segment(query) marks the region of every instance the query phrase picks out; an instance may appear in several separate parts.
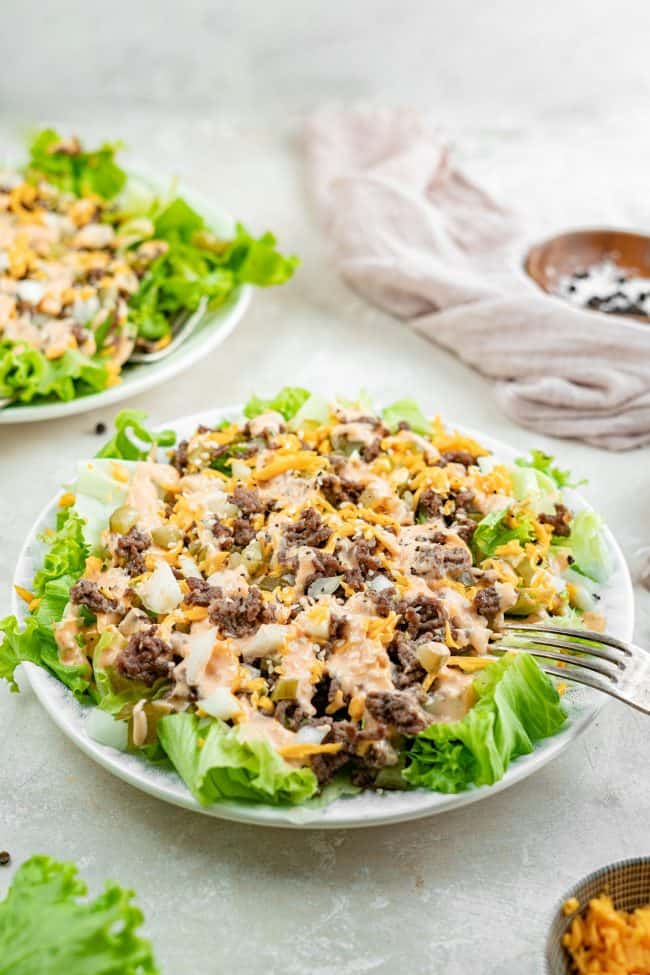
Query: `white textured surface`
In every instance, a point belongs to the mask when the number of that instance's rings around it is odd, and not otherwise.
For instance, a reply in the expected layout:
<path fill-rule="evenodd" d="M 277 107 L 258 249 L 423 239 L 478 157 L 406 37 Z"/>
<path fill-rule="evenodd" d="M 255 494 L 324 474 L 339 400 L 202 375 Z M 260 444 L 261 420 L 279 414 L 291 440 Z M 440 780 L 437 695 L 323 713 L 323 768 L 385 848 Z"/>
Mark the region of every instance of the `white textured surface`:
<path fill-rule="evenodd" d="M 240 329 L 193 373 L 131 402 L 158 420 L 245 398 L 251 389 L 270 391 L 287 380 L 323 389 L 350 390 L 364 384 L 379 396 L 417 395 L 425 405 L 525 449 L 532 438 L 497 414 L 488 383 L 348 294 L 327 265 L 304 199 L 295 125 L 283 119 L 326 97 L 374 97 L 434 106 L 484 180 L 530 205 L 536 230 L 593 222 L 650 227 L 647 163 L 650 145 L 643 95 L 648 93 L 647 5 L 567 2 L 526 9 L 515 3 L 371 3 L 312 5 L 303 3 L 173 4 L 16 3 L 4 3 L 0 56 L 4 142 L 8 147 L 20 123 L 57 118 L 91 136 L 122 135 L 138 157 L 166 172 L 182 171 L 188 181 L 260 230 L 271 225 L 303 258 L 303 268 L 289 288 L 259 295 Z M 441 975 L 527 975 L 535 972 L 548 912 L 557 895 L 584 872 L 608 860 L 647 852 L 650 788 L 646 780 L 648 720 L 612 703 L 574 747 L 534 778 L 483 803 L 427 821 L 365 832 L 293 833 L 220 823 L 154 802 L 94 766 L 52 726 L 30 692 L 12 696 L 0 687 L 0 848 L 10 849 L 16 863 L 37 850 L 77 860 L 95 888 L 109 874 L 137 888 L 166 975 L 216 975 L 230 970 L 252 975 L 382 975 L 405 971 Z M 1 607 L 8 607 L 8 581 L 24 532 L 80 454 L 95 451 L 94 422 L 111 419 L 114 411 L 0 431 L 2 512 L 0 547 Z M 575 444 L 537 441 L 591 480 L 586 494 L 607 518 L 630 558 L 650 539 L 650 450 L 616 457 Z M 639 599 L 639 639 L 650 640 L 650 598 Z M 30 57 L 24 56 L 20 35 L 29 37 Z M 2 870 L 0 894 L 12 871 Z"/>

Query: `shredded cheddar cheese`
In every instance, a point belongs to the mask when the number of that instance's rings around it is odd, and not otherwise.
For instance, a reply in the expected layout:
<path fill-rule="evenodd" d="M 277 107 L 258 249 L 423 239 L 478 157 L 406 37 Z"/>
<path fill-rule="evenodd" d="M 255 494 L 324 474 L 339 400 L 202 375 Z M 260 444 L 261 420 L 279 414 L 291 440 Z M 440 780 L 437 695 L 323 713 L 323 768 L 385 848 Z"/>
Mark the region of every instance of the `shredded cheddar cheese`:
<path fill-rule="evenodd" d="M 575 917 L 562 942 L 572 961 L 574 969 L 578 975 L 648 975 L 650 971 L 650 903 L 630 912 L 615 909 L 611 896 L 604 894 L 589 901 L 585 912 Z M 567 902 L 566 908 L 569 914 L 578 907 Z"/>

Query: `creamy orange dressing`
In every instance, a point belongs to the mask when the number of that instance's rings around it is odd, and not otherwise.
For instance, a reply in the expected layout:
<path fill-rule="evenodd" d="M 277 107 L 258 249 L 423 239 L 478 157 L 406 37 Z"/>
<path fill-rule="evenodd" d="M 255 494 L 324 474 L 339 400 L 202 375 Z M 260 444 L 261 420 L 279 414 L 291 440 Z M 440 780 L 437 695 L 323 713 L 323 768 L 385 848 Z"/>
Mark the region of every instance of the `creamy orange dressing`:
<path fill-rule="evenodd" d="M 267 411 L 248 421 L 249 429 L 251 437 L 258 438 L 265 434 L 277 435 L 284 426 L 284 419 L 282 415 L 275 411 Z"/>
<path fill-rule="evenodd" d="M 54 637 L 57 645 L 59 658 L 62 663 L 68 666 L 73 666 L 82 664 L 86 662 L 86 656 L 83 650 L 79 645 L 76 638 L 81 632 L 78 617 L 67 617 L 55 625 L 54 632 Z"/>
<path fill-rule="evenodd" d="M 268 742 L 275 750 L 296 743 L 296 734 L 283 726 L 273 718 L 269 717 L 254 709 L 243 699 L 241 700 L 243 714 L 238 723 L 238 738 L 243 741 L 253 741 L 260 740 Z"/>
<path fill-rule="evenodd" d="M 468 599 L 454 588 L 442 588 L 437 591 L 439 596 L 443 599 L 450 619 L 457 628 L 465 631 L 468 644 L 480 654 L 487 652 L 490 635 L 490 631 L 484 619 L 480 617 Z"/>
<path fill-rule="evenodd" d="M 472 685 L 476 675 L 463 672 L 455 668 L 445 667 L 437 679 L 433 696 L 427 709 L 435 723 L 451 723 L 461 720 L 474 703 L 474 696 Z"/>

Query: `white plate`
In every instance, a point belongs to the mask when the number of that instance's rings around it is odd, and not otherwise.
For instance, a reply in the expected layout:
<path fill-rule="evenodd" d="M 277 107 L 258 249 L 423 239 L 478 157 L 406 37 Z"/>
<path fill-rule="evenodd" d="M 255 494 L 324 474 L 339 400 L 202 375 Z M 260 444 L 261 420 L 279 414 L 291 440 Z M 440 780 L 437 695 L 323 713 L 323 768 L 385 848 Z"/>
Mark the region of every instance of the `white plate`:
<path fill-rule="evenodd" d="M 224 304 L 205 315 L 199 327 L 176 351 L 157 363 L 126 365 L 121 374 L 121 382 L 101 392 L 79 397 L 67 402 L 56 401 L 35 405 L 16 405 L 0 409 L 0 424 L 25 423 L 59 418 L 82 413 L 117 403 L 141 393 L 172 378 L 203 358 L 226 339 L 240 321 L 250 302 L 252 289 L 248 284 L 235 289 Z M 235 223 L 231 216 L 217 209 L 207 199 L 180 185 L 176 190 L 177 194 L 183 196 L 204 218 L 214 232 L 223 237 L 229 237 L 234 233 Z M 141 176 L 132 174 L 131 179 L 138 179 L 161 192 L 167 192 L 155 179 Z"/>
<path fill-rule="evenodd" d="M 204 808 L 191 795 L 175 772 L 161 771 L 135 756 L 122 753 L 97 743 L 88 736 L 85 725 L 88 709 L 80 705 L 68 689 L 45 671 L 28 663 L 26 668 L 30 682 L 39 700 L 61 730 L 88 755 L 115 775 L 155 797 L 218 818 L 270 826 L 334 828 L 379 825 L 420 818 L 476 802 L 510 786 L 541 768 L 562 751 L 588 726 L 606 700 L 605 696 L 586 688 L 571 687 L 564 700 L 571 716 L 568 725 L 561 733 L 540 743 L 530 755 L 521 757 L 512 764 L 503 779 L 494 785 L 470 789 L 457 795 L 447 795 L 420 790 L 379 794 L 369 792 L 335 801 L 323 809 L 287 808 L 231 801 Z M 633 592 L 628 570 L 622 554 L 611 533 L 605 530 L 615 566 L 611 580 L 602 594 L 602 610 L 607 617 L 609 632 L 623 639 L 632 639 L 634 617 Z M 54 525 L 57 502 L 56 497 L 41 513 L 32 529 L 20 555 L 14 579 L 15 584 L 29 588 L 43 549 L 38 539 L 44 528 Z M 190 435 L 199 423 L 214 425 L 224 418 L 235 419 L 241 415 L 240 407 L 207 411 L 164 425 L 174 428 L 181 438 Z M 462 432 L 474 437 L 503 461 L 510 461 L 518 454 L 513 449 L 478 432 L 462 428 Z M 573 508 L 589 507 L 575 492 L 566 491 Z M 26 614 L 25 605 L 14 593 L 14 612 L 22 619 Z"/>

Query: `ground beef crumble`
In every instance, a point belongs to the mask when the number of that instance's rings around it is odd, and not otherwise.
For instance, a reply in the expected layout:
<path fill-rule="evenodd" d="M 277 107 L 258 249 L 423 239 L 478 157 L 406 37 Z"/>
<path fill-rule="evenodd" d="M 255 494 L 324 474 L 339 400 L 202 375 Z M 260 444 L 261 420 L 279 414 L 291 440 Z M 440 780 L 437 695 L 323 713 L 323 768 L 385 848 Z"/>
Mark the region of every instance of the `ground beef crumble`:
<path fill-rule="evenodd" d="M 256 491 L 247 489 L 239 485 L 227 499 L 237 507 L 244 516 L 249 516 L 254 514 L 263 513 L 266 509 L 265 504 Z"/>
<path fill-rule="evenodd" d="M 244 548 L 255 538 L 256 534 L 255 529 L 247 518 L 241 517 L 235 519 L 232 529 L 232 538 L 234 546 L 238 548 Z"/>
<path fill-rule="evenodd" d="M 97 614 L 108 613 L 116 611 L 118 607 L 117 600 L 106 596 L 101 592 L 97 584 L 87 579 L 81 579 L 70 589 L 70 599 L 72 603 L 83 606 L 92 613 Z"/>
<path fill-rule="evenodd" d="M 133 680 L 138 680 L 150 687 L 159 679 L 169 677 L 173 664 L 173 655 L 171 647 L 162 640 L 155 636 L 155 627 L 151 629 L 134 633 L 125 648 L 117 659 L 117 668 L 119 673 Z"/>
<path fill-rule="evenodd" d="M 473 606 L 477 613 L 487 619 L 494 617 L 500 610 L 500 601 L 498 592 L 494 586 L 489 586 L 486 588 L 478 590 L 473 600 Z"/>
<path fill-rule="evenodd" d="M 376 720 L 392 726 L 401 734 L 414 737 L 431 723 L 431 718 L 423 709 L 414 697 L 406 691 L 390 691 L 388 692 L 373 692 L 367 695 L 365 704 L 368 711 Z"/>
<path fill-rule="evenodd" d="M 145 563 L 142 555 L 153 543 L 150 535 L 133 527 L 128 533 L 119 537 L 116 544 L 116 554 L 121 560 L 130 576 L 141 575 L 145 570 Z"/>
<path fill-rule="evenodd" d="M 326 544 L 331 535 L 331 530 L 323 521 L 319 513 L 313 508 L 305 508 L 295 523 L 288 526 L 285 532 L 285 539 L 287 546 L 292 547 L 307 546 L 315 548 L 321 548 Z"/>
<path fill-rule="evenodd" d="M 227 636 L 240 637 L 251 635 L 263 623 L 270 622 L 274 617 L 273 608 L 265 602 L 258 587 L 252 586 L 245 595 L 226 596 L 218 586 L 214 588 L 209 608 L 209 617 L 211 622 L 218 626 Z"/>
<path fill-rule="evenodd" d="M 204 579 L 200 578 L 189 577 L 186 581 L 190 591 L 185 597 L 185 604 L 189 606 L 200 606 L 207 607 L 217 593 L 217 588 L 209 585 Z"/>
<path fill-rule="evenodd" d="M 558 537 L 568 537 L 571 532 L 571 524 L 572 517 L 571 513 L 565 505 L 561 504 L 556 504 L 554 514 L 540 513 L 538 520 L 542 523 L 552 526 L 553 534 Z"/>

